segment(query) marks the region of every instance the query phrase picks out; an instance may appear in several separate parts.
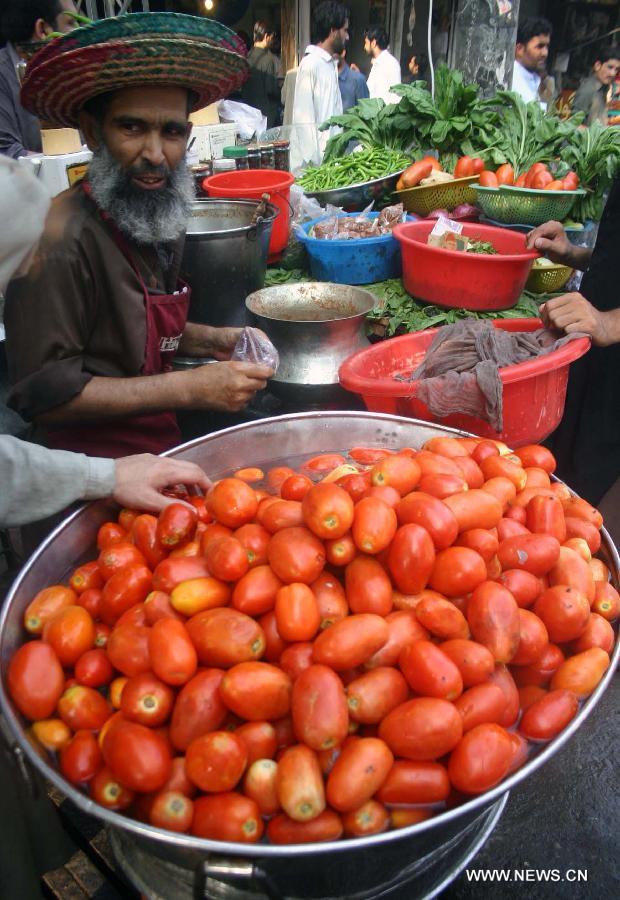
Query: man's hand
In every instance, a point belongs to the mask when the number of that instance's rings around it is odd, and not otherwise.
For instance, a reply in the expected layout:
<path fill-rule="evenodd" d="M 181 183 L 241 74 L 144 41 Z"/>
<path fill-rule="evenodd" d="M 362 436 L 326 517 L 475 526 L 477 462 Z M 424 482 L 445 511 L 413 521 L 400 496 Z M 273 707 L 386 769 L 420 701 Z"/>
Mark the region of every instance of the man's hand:
<path fill-rule="evenodd" d="M 179 502 L 162 494 L 161 490 L 169 486 L 178 484 L 195 485 L 206 491 L 211 483 L 203 470 L 197 465 L 190 462 L 158 457 L 147 453 L 123 458 L 116 461 L 116 484 L 112 498 L 123 507 L 155 512 L 159 512 L 171 503 Z"/>
<path fill-rule="evenodd" d="M 535 249 L 555 263 L 567 265 L 573 265 L 572 258 L 573 245 L 569 242 L 563 227 L 560 222 L 550 221 L 532 230 L 527 236 L 526 245 L 528 249 Z"/>
<path fill-rule="evenodd" d="M 208 409 L 217 411 L 236 412 L 245 407 L 257 391 L 264 389 L 268 380 L 274 373 L 273 369 L 251 363 L 234 361 L 202 366 L 183 373 L 188 393 L 182 404 L 186 409 Z"/>
<path fill-rule="evenodd" d="M 541 317 L 546 326 L 559 329 L 568 334 L 578 332 L 583 332 L 590 335 L 595 346 L 604 347 L 620 341 L 618 330 L 620 319 L 617 310 L 606 312 L 599 311 L 584 297 L 578 293 L 570 293 L 552 299 L 543 304 L 540 309 Z"/>
<path fill-rule="evenodd" d="M 238 327 L 219 327 L 212 330 L 210 355 L 214 358 L 220 361 L 224 361 L 229 360 L 243 329 Z"/>

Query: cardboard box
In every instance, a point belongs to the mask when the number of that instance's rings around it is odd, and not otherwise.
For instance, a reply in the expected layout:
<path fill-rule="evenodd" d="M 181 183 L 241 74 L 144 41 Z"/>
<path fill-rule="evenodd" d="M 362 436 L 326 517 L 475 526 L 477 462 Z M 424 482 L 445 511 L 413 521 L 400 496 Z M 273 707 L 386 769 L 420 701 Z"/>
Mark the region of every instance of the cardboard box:
<path fill-rule="evenodd" d="M 192 147 L 192 156 L 197 155 L 199 160 L 218 159 L 223 158 L 223 147 L 235 145 L 238 127 L 234 124 L 212 124 L 210 125 L 194 125 L 191 137 L 196 139 Z"/>
<path fill-rule="evenodd" d="M 47 156 L 74 153 L 79 152 L 83 149 L 79 131 L 77 129 L 63 128 L 54 128 L 52 129 L 42 129 L 41 134 L 43 154 Z"/>

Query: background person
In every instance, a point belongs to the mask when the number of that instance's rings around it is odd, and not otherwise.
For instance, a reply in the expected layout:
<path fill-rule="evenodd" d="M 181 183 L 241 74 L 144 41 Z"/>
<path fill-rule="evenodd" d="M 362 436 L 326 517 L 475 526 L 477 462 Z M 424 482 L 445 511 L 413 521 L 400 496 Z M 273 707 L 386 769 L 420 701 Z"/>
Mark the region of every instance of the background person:
<path fill-rule="evenodd" d="M 620 48 L 610 46 L 600 51 L 594 60 L 591 73 L 580 85 L 575 94 L 572 105 L 573 112 L 582 111 L 586 113 L 585 124 L 590 125 L 597 121 L 604 125 L 608 125 L 608 100 L 611 87 L 620 71 Z"/>
<path fill-rule="evenodd" d="M 546 18 L 527 18 L 518 27 L 512 83 L 512 90 L 520 95 L 525 102 L 540 101 L 539 92 L 549 53 L 549 49 L 552 33 L 552 25 Z"/>
<path fill-rule="evenodd" d="M 248 62 L 250 69 L 249 77 L 241 89 L 241 99 L 246 103 L 260 110 L 267 119 L 267 127 L 272 128 L 276 123 L 279 111 L 280 93 L 280 88 L 278 80 L 280 73 L 280 62 L 278 57 L 271 51 L 277 34 L 263 21 L 257 21 L 253 28 L 254 42 L 248 56 Z"/>
<path fill-rule="evenodd" d="M 369 93 L 366 80 L 362 74 L 357 68 L 352 68 L 346 61 L 346 47 L 337 56 L 339 86 L 342 99 L 343 113 L 356 105 L 360 99 L 369 98 Z"/>
<path fill-rule="evenodd" d="M 337 130 L 333 127 L 320 132 L 318 126 L 333 116 L 342 114 L 343 109 L 335 56 L 345 48 L 348 40 L 349 12 L 346 6 L 334 0 L 325 0 L 313 11 L 311 33 L 313 42 L 307 47 L 296 74 L 292 116 L 292 125 L 307 126 L 312 130 L 305 139 L 301 128 L 295 147 L 291 147 L 292 169 L 304 162 L 320 163 L 328 141 Z"/>
<path fill-rule="evenodd" d="M 64 43 L 59 38 L 40 75 L 36 56 L 31 60 L 21 96 L 34 111 L 61 125 L 78 123 L 93 154 L 86 179 L 54 198 L 39 248 L 26 276 L 13 280 L 7 291 L 5 313 L 7 359 L 12 388 L 7 402 L 26 419 L 35 422 L 48 446 L 112 458 L 139 452 L 159 453 L 181 442 L 174 409 L 199 409 L 234 412 L 243 408 L 272 374 L 271 368 L 229 360 L 241 330 L 187 323 L 190 292 L 179 276 L 186 227 L 194 194 L 185 158 L 191 108 L 201 108 L 222 95 L 224 85 L 240 84 L 247 69 L 245 57 L 215 44 L 213 22 L 172 14 L 165 43 L 155 56 L 147 49 L 157 45 L 158 34 L 149 32 L 151 16 L 143 13 L 139 32 L 135 15 L 117 20 L 128 23 L 126 32 L 110 43 L 106 66 L 100 64 L 101 45 L 97 33 L 107 34 L 107 19 L 89 26 L 92 43 L 80 51 L 80 72 L 74 71 L 71 92 L 60 92 L 65 70 Z M 211 357 L 221 362 L 182 371 L 171 371 L 176 350 L 185 356 Z M 226 44 L 241 42 L 233 32 L 227 32 Z M 196 28 L 203 28 L 204 44 L 195 38 Z M 191 24 L 192 42 L 183 40 Z"/>
<path fill-rule="evenodd" d="M 389 38 L 385 29 L 374 25 L 365 32 L 364 47 L 365 52 L 372 57 L 371 71 L 368 77 L 367 82 L 370 98 L 382 98 L 386 104 L 392 103 L 396 104 L 400 101 L 400 97 L 390 91 L 391 86 L 401 84 L 401 74 L 400 63 L 388 50 Z"/>
<path fill-rule="evenodd" d="M 53 32 L 68 32 L 77 26 L 76 20 L 65 13 L 75 11 L 73 0 L 2 0 L 0 12 L 0 41 L 6 41 L 6 45 L 0 51 L 0 153 L 15 159 L 21 156 L 42 151 L 41 132 L 38 118 L 22 107 L 19 94 L 20 88 L 16 67 L 23 60 L 18 45 L 31 42 L 42 41 Z"/>

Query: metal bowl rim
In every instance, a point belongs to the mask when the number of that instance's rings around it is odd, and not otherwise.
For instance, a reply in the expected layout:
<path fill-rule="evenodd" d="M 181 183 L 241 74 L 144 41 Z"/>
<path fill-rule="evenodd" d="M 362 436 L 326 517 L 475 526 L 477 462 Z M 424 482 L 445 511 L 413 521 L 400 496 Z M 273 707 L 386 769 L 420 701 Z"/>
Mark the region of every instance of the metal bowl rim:
<path fill-rule="evenodd" d="M 412 826 L 366 837 L 321 843 L 288 845 L 252 844 L 213 841 L 163 830 L 101 807 L 62 778 L 57 770 L 40 757 L 27 739 L 5 690 L 4 682 L 0 678 L 0 708 L 19 747 L 39 773 L 86 813 L 94 816 L 110 825 L 154 841 L 189 850 L 255 858 L 266 857 L 294 858 L 303 855 L 338 853 L 361 850 L 415 836 L 457 819 L 497 800 L 536 771 L 563 746 L 589 716 L 610 682 L 620 659 L 620 642 L 616 634 L 616 643 L 607 672 L 595 690 L 587 699 L 572 722 L 535 757 L 494 788 L 432 818 Z M 299 420 L 334 418 L 346 419 L 362 416 L 373 421 L 438 428 L 447 434 L 471 436 L 466 432 L 420 420 L 378 413 L 331 411 L 293 414 L 235 426 L 195 439 L 166 452 L 161 456 L 175 456 L 199 444 L 204 444 L 224 434 L 243 431 L 276 422 L 285 424 Z M 7 617 L 23 571 L 31 567 L 70 522 L 79 516 L 88 504 L 84 504 L 64 520 L 31 555 L 13 583 L 0 612 L 0 636 L 4 633 Z M 607 531 L 603 527 L 602 534 L 616 571 L 620 570 L 620 557 Z"/>
<path fill-rule="evenodd" d="M 324 282 L 313 281 L 295 283 L 287 285 L 272 285 L 253 292 L 246 297 L 245 304 L 248 310 L 255 316 L 274 322 L 307 326 L 332 322 L 342 322 L 357 319 L 367 314 L 376 304 L 377 300 L 374 294 L 365 288 L 354 285 L 344 285 L 331 282 Z M 340 288 L 347 287 L 351 290 L 365 294 L 372 299 L 372 303 L 367 309 L 355 313 L 351 315 L 341 316 L 337 318 L 315 319 L 283 319 L 268 315 L 262 312 L 258 312 L 252 308 L 249 301 L 261 294 L 274 290 L 295 288 L 302 286 L 317 287 L 324 288 L 329 287 Z"/>
<path fill-rule="evenodd" d="M 311 197 L 326 196 L 330 194 L 334 194 L 346 191 L 352 191 L 358 189 L 364 189 L 369 187 L 391 179 L 397 178 L 405 171 L 407 167 L 403 168 L 393 173 L 387 174 L 378 178 L 369 181 L 357 183 L 336 188 L 309 192 L 304 189 L 304 195 Z"/>
<path fill-rule="evenodd" d="M 259 229 L 272 225 L 280 214 L 280 208 L 272 203 L 267 203 L 270 215 L 256 225 L 248 224 L 234 227 L 208 231 L 187 231 L 185 240 L 190 242 L 205 238 L 213 238 L 241 236 L 245 235 L 253 228 Z M 233 204 L 237 207 L 251 207 L 256 208 L 260 202 L 248 199 L 207 198 L 193 201 L 189 218 L 200 219 L 200 216 L 193 216 L 192 212 L 200 212 L 203 206 L 202 212 L 206 212 L 206 207 L 213 205 L 228 205 Z"/>

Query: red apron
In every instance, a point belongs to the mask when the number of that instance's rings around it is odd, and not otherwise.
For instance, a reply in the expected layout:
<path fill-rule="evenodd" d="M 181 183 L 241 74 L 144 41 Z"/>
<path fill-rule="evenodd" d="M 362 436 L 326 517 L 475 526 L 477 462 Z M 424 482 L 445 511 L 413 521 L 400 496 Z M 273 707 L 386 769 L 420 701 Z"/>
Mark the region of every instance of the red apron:
<path fill-rule="evenodd" d="M 85 453 L 92 456 L 115 458 L 131 454 L 146 452 L 158 454 L 180 443 L 181 437 L 174 412 L 170 411 L 122 418 L 105 419 L 100 422 L 69 426 L 48 431 L 48 443 L 49 447 Z M 173 294 L 150 294 L 125 239 L 115 224 L 105 212 L 99 210 L 102 219 L 109 227 L 115 242 L 134 270 L 143 291 L 146 319 L 146 339 L 144 361 L 140 375 L 155 375 L 170 371 L 187 319 L 191 293 L 190 287 L 182 280 L 178 281 L 177 292 Z M 87 196 L 91 196 L 89 184 L 85 181 L 81 183 Z"/>

